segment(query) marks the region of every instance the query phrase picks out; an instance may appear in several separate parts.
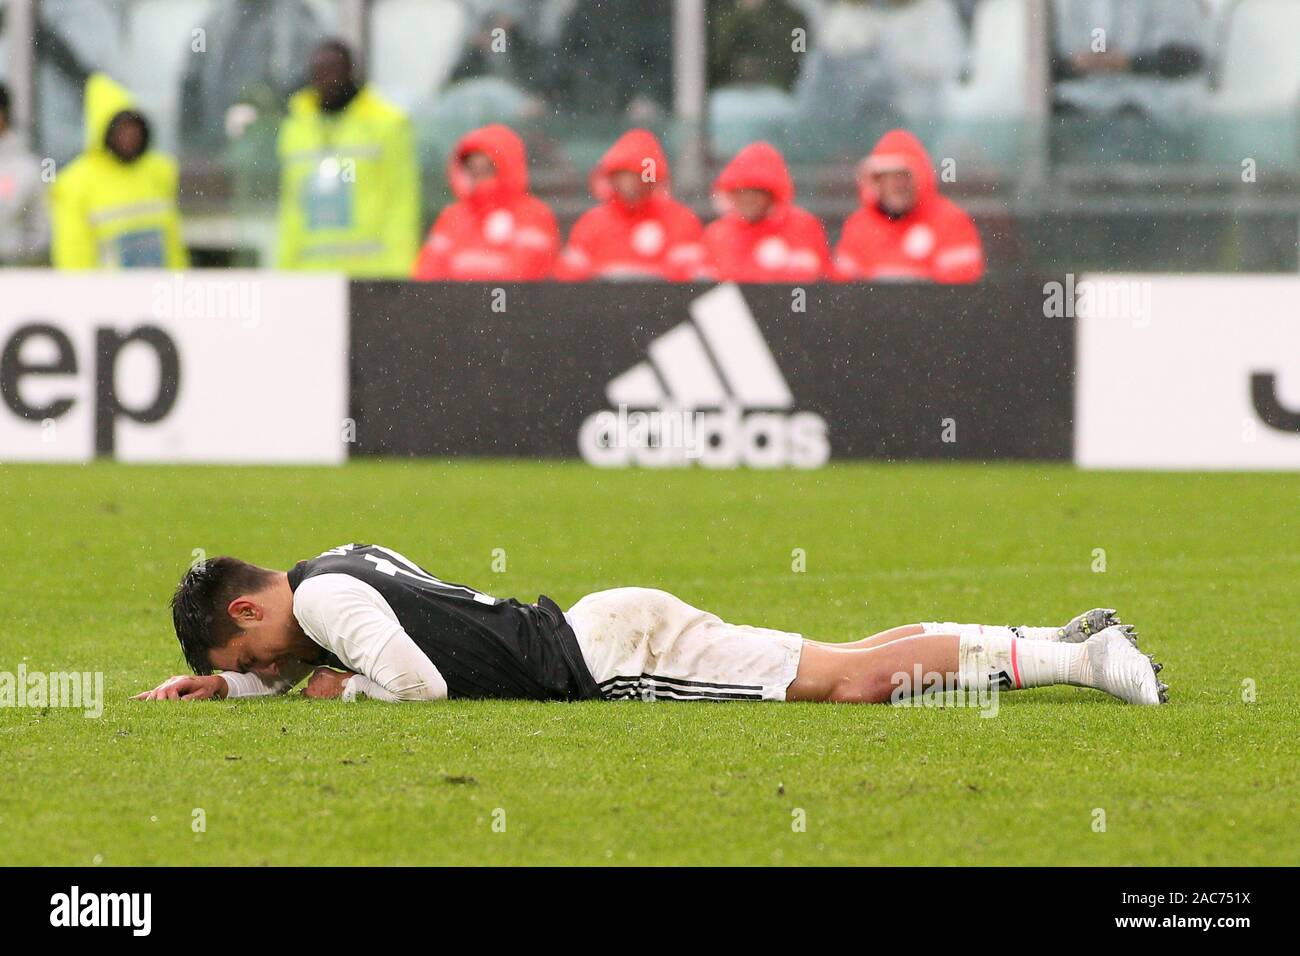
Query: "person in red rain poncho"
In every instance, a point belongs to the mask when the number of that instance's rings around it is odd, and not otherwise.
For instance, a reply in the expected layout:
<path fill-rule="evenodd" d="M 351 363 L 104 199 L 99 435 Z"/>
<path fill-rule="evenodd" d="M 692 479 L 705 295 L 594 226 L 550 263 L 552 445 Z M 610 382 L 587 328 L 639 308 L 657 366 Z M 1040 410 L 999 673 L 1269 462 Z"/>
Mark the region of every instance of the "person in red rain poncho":
<path fill-rule="evenodd" d="M 976 227 L 967 212 L 939 194 L 933 164 L 919 140 L 906 130 L 894 130 L 886 133 L 860 166 L 858 178 L 862 206 L 846 220 L 835 256 L 836 277 L 845 280 L 900 280 L 964 283 L 979 281 L 984 271 L 984 254 Z"/>
<path fill-rule="evenodd" d="M 820 220 L 794 204 L 794 186 L 781 154 L 772 145 L 762 142 L 746 145 L 722 171 L 715 183 L 715 196 L 725 213 L 705 229 L 706 258 L 698 278 L 722 281 L 751 282 L 799 282 L 820 280 L 830 274 L 830 256 L 825 232 Z"/>
<path fill-rule="evenodd" d="M 414 278 L 424 280 L 490 281 L 520 281 L 544 279 L 551 275 L 559 247 L 559 232 L 551 209 L 527 192 L 527 164 L 524 144 L 516 133 L 504 125 L 491 125 L 468 133 L 457 144 L 448 161 L 448 176 L 457 201 L 445 208 L 435 222 L 415 264 Z"/>
<path fill-rule="evenodd" d="M 591 191 L 602 203 L 584 213 L 574 225 L 556 270 L 556 278 L 572 280 L 645 278 L 684 281 L 692 278 L 703 256 L 702 226 L 692 210 L 670 197 L 667 159 L 654 134 L 640 128 L 626 132 L 605 154 L 591 175 Z"/>

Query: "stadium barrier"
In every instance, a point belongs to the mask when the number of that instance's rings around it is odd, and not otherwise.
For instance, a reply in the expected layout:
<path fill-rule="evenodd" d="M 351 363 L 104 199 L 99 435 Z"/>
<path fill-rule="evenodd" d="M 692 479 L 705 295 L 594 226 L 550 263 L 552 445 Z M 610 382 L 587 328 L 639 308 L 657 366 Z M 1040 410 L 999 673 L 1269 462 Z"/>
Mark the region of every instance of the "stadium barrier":
<path fill-rule="evenodd" d="M 1072 441 L 1073 328 L 1071 322 L 1043 320 L 1041 280 L 965 287 L 875 286 L 724 286 L 519 284 L 506 286 L 361 283 L 352 285 L 352 398 L 359 454 L 573 456 L 601 465 L 818 466 L 830 458 L 1069 458 Z"/>
<path fill-rule="evenodd" d="M 254 272 L 185 273 L 61 274 L 45 271 L 5 271 L 0 282 L 0 460 L 81 461 L 103 456 L 131 462 L 343 463 L 347 456 L 340 425 L 347 416 L 347 287 L 342 277 L 277 275 Z"/>
<path fill-rule="evenodd" d="M 815 467 L 830 459 L 1070 459 L 1088 467 L 1300 469 L 1300 277 L 1098 276 L 1035 277 L 963 287 L 852 285 L 712 287 L 647 284 L 440 285 L 246 272 L 95 274 L 0 273 L 0 460 L 82 461 L 99 456 L 127 461 L 340 463 L 351 455 L 575 457 L 606 467 Z"/>
<path fill-rule="evenodd" d="M 1207 470 L 1300 470 L 1300 276 L 1089 276 L 1088 304 L 1077 316 L 1079 352 L 1075 462 L 1084 467 Z"/>

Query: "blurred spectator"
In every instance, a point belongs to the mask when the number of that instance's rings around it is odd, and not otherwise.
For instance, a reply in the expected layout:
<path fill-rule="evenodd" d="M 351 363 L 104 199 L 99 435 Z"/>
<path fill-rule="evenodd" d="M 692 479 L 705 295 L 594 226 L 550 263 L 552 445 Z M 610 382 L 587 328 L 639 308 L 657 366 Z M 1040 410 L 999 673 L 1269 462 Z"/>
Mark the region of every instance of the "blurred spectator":
<path fill-rule="evenodd" d="M 835 0 L 827 5 L 815 22 L 815 42 L 795 91 L 800 114 L 817 122 L 828 121 L 859 124 L 879 116 L 925 117 L 940 111 L 949 86 L 960 78 L 965 60 L 965 41 L 959 16 L 951 0 Z"/>
<path fill-rule="evenodd" d="M 982 0 L 956 0 L 955 5 L 962 23 L 968 35 L 972 32 L 975 15 L 975 9 Z"/>
<path fill-rule="evenodd" d="M 920 140 L 905 130 L 892 130 L 883 137 L 858 169 L 861 207 L 846 220 L 835 254 L 836 277 L 848 280 L 925 280 L 943 283 L 976 282 L 984 272 L 984 255 L 978 233 L 969 215 L 938 192 L 934 167 Z"/>
<path fill-rule="evenodd" d="M 53 225 L 52 265 L 65 269 L 122 268 L 187 268 L 189 257 L 182 242 L 180 216 L 177 204 L 178 172 L 174 158 L 150 150 L 150 127 L 142 115 L 131 108 L 132 100 L 128 92 L 101 73 L 88 80 L 85 95 L 85 148 L 81 156 L 56 175 L 50 194 Z"/>
<path fill-rule="evenodd" d="M 11 126 L 11 105 L 7 88 L 0 83 L 0 265 L 31 264 L 43 258 L 49 242 L 49 231 L 40 161 L 29 150 L 22 134 Z"/>
<path fill-rule="evenodd" d="M 672 0 L 579 0 L 565 23 L 557 49 L 549 59 L 548 76 L 545 86 L 558 113 L 586 118 L 621 114 L 639 122 L 666 114 L 672 107 Z"/>
<path fill-rule="evenodd" d="M 1101 115 L 1129 112 L 1158 119 L 1181 116 L 1194 111 L 1209 88 L 1206 48 L 1208 24 L 1205 10 L 1197 0 L 1054 0 L 1051 10 L 1054 22 L 1053 74 L 1055 103 L 1059 111 Z"/>
<path fill-rule="evenodd" d="M 281 166 L 279 268 L 340 271 L 353 276 L 406 276 L 418 248 L 420 220 L 419 173 L 410 123 L 405 114 L 369 87 L 359 84 L 349 47 L 333 39 L 318 45 L 310 60 L 311 86 L 292 97 L 279 137 L 278 150 Z"/>
<path fill-rule="evenodd" d="M 592 174 L 591 191 L 602 203 L 583 214 L 573 226 L 568 243 L 557 266 L 557 278 L 573 280 L 595 278 L 649 278 L 684 281 L 690 278 L 699 266 L 702 253 L 702 225 L 691 209 L 671 198 L 668 160 L 654 135 L 640 128 L 625 133 L 606 153 Z"/>
<path fill-rule="evenodd" d="M 473 131 L 460 139 L 448 160 L 448 178 L 458 200 L 441 211 L 415 264 L 414 278 L 424 280 L 495 281 L 524 281 L 548 278 L 553 270 L 560 242 L 559 231 L 550 208 L 529 193 L 525 145 L 514 131 L 499 124 Z"/>
<path fill-rule="evenodd" d="M 122 28 L 126 13 L 126 0 L 42 0 L 37 6 L 36 41 L 37 75 L 36 98 L 39 106 L 32 118 L 32 134 L 43 154 L 51 157 L 62 167 L 76 156 L 83 137 L 83 108 L 87 79 L 95 72 L 118 72 L 126 55 Z"/>
<path fill-rule="evenodd" d="M 830 271 L 830 257 L 825 231 L 817 218 L 794 204 L 794 185 L 781 154 L 769 143 L 759 142 L 743 148 L 724 169 L 715 183 L 715 196 L 725 213 L 705 229 L 706 259 L 699 277 L 720 281 L 753 282 L 794 282 L 813 281 L 827 277 Z"/>
<path fill-rule="evenodd" d="M 452 81 L 489 76 L 497 77 L 525 90 L 531 90 L 537 86 L 547 50 L 537 39 L 530 16 L 532 12 L 522 0 L 493 0 L 467 4 L 479 15 L 471 26 L 465 47 L 451 77 Z"/>
<path fill-rule="evenodd" d="M 773 86 L 788 90 L 792 87 L 807 46 L 807 17 L 787 0 L 708 0 L 709 85 L 711 89 L 737 84 Z M 803 52 L 795 52 L 795 30 L 804 30 Z"/>
<path fill-rule="evenodd" d="M 326 29 L 313 8 L 303 0 L 229 0 L 215 5 L 202 25 L 206 39 L 204 54 L 186 57 L 187 66 L 182 80 L 180 122 L 182 144 L 194 151 L 222 146 L 226 138 L 226 117 L 231 107 L 239 103 L 249 103 L 278 115 L 279 107 L 303 84 L 303 64 L 309 61 L 312 51 L 326 36 Z"/>

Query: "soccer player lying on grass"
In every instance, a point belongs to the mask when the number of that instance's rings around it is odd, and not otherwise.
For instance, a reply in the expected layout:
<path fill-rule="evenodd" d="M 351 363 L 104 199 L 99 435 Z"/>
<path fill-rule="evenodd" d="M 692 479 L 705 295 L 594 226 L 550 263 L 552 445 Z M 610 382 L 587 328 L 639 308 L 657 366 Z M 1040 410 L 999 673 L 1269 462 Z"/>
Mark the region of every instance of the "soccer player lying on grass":
<path fill-rule="evenodd" d="M 884 702 L 927 689 L 905 687 L 913 673 L 944 675 L 947 688 L 979 692 L 1067 684 L 1096 688 L 1132 704 L 1157 704 L 1167 700 L 1157 664 L 1136 649 L 1136 633 L 1106 609 L 1091 610 L 1062 627 L 1005 627 L 943 623 L 902 626 L 847 644 L 820 643 L 789 632 L 727 623 L 660 590 L 622 588 L 591 593 L 565 612 L 546 596 L 528 605 L 439 580 L 406 558 L 382 546 L 351 544 L 328 551 L 283 573 L 224 556 L 198 563 L 186 573 L 171 599 L 175 631 L 194 676 L 174 677 L 138 699 L 205 699 L 285 693 L 310 673 L 305 692 L 308 697 L 422 702 L 447 698 L 741 700 Z"/>

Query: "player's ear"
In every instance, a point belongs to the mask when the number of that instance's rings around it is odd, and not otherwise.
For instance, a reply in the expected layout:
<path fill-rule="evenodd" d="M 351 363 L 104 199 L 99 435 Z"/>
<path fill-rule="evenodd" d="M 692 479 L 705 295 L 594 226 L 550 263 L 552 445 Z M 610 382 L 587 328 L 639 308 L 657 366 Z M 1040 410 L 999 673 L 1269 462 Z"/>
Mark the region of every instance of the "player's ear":
<path fill-rule="evenodd" d="M 245 596 L 241 596 L 232 600 L 228 605 L 227 612 L 232 619 L 240 626 L 246 626 L 263 618 L 263 610 L 260 605 Z"/>

